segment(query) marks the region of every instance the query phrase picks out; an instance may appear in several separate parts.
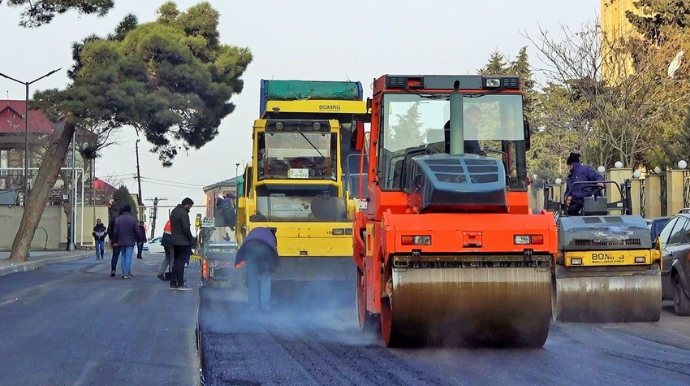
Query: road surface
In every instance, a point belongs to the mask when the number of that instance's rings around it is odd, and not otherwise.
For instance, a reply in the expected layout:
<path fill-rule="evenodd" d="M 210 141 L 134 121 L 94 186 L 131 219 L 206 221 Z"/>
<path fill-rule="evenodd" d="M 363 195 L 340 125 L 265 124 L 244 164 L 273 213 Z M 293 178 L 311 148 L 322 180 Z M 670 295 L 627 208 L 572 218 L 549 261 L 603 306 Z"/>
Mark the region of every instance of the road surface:
<path fill-rule="evenodd" d="M 198 291 L 171 291 L 167 282 L 160 281 L 155 275 L 163 255 L 147 255 L 141 260 L 133 259 L 132 278 L 124 281 L 120 275 L 110 277 L 110 258 L 97 261 L 93 257 L 73 262 L 50 265 L 35 271 L 14 274 L 0 277 L 0 385 L 172 385 L 189 386 L 198 384 L 200 366 L 196 346 Z M 187 277 L 189 286 L 197 287 L 198 270 L 190 269 Z"/>
<path fill-rule="evenodd" d="M 202 330 L 203 375 L 206 385 L 474 385 L 674 385 L 690 386 L 690 318 L 676 317 L 667 305 L 659 323 L 593 325 L 553 323 L 546 346 L 539 349 L 389 349 L 383 346 L 378 336 L 362 334 L 358 328 L 353 298 L 333 296 L 326 288 L 314 288 L 341 305 L 330 308 L 327 302 L 298 307 L 276 304 L 270 312 L 248 312 L 246 302 L 246 292 L 239 288 L 205 288 L 201 289 L 200 325 Z"/>

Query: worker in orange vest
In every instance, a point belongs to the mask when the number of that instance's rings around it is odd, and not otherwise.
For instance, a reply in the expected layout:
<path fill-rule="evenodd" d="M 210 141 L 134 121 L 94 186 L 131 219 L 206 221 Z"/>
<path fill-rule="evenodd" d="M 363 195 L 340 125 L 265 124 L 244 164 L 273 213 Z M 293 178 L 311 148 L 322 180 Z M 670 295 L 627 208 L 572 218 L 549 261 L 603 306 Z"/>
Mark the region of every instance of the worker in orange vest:
<path fill-rule="evenodd" d="M 164 281 L 171 279 L 166 274 L 166 270 L 168 270 L 168 267 L 172 265 L 173 251 L 171 229 L 171 224 L 169 219 L 164 226 L 164 232 L 161 241 L 161 245 L 164 247 L 165 257 L 159 269 L 157 277 Z"/>

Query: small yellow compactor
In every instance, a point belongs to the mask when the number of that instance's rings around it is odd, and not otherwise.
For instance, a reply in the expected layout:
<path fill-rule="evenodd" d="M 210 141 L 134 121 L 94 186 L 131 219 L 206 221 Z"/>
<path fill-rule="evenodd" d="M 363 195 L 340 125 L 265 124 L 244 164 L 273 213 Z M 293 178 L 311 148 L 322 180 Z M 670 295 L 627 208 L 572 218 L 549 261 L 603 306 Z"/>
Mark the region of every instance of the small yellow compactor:
<path fill-rule="evenodd" d="M 625 184 L 623 190 L 616 182 L 604 181 L 619 188 L 621 201 L 608 204 L 605 196 L 596 193 L 602 188 L 591 182 L 593 194 L 585 199 L 582 216 L 558 216 L 559 251 L 553 269 L 552 311 L 554 320 L 561 321 L 602 323 L 623 322 L 651 322 L 659 320 L 662 300 L 660 271 L 662 254 L 652 246 L 651 236 L 644 219 L 638 215 L 631 215 L 631 209 L 629 185 Z M 617 209 L 621 214 L 610 214 Z"/>

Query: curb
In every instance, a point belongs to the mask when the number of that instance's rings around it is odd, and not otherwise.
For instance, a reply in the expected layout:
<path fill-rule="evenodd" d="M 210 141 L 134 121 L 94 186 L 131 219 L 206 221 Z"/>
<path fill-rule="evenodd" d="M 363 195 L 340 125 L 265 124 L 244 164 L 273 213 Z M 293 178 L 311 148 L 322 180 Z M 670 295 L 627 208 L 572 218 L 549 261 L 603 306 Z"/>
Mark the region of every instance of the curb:
<path fill-rule="evenodd" d="M 11 274 L 36 270 L 47 265 L 80 260 L 88 257 L 91 255 L 87 251 L 83 251 L 78 254 L 56 257 L 49 257 L 31 261 L 16 263 L 4 267 L 0 267 L 0 277 Z"/>

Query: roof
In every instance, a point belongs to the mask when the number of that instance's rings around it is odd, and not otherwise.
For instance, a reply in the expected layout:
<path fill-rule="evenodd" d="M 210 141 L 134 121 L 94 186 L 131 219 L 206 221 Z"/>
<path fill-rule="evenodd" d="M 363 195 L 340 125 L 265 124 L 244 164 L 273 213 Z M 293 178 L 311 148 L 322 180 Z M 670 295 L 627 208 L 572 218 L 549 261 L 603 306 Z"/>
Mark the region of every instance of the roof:
<path fill-rule="evenodd" d="M 214 183 L 214 184 L 203 187 L 203 192 L 207 192 L 228 187 L 235 187 L 237 184 L 237 180 L 243 177 L 239 176 L 234 178 L 228 179 Z"/>
<path fill-rule="evenodd" d="M 25 126 L 25 116 L 26 102 L 23 100 L 6 100 L 0 102 L 0 134 L 23 134 Z M 29 132 L 37 134 L 50 134 L 53 130 L 54 124 L 39 110 L 29 110 Z"/>
<path fill-rule="evenodd" d="M 116 188 L 104 181 L 98 178 L 95 178 L 93 186 L 94 186 L 94 190 L 108 194 L 114 194 L 117 190 L 117 188 Z"/>

